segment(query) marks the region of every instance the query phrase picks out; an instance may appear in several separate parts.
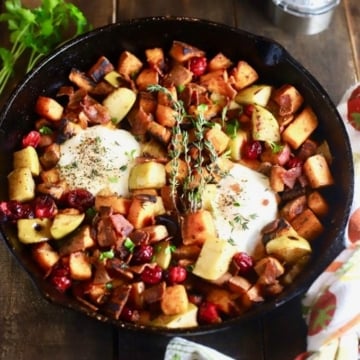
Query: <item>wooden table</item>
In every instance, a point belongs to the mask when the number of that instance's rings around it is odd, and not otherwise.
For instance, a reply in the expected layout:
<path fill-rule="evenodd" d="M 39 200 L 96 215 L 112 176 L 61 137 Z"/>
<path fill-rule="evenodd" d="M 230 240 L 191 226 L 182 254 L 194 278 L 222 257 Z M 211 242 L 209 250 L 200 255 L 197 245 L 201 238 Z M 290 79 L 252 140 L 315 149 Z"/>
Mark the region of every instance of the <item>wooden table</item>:
<path fill-rule="evenodd" d="M 5 245 L 0 241 L 0 359 L 13 360 L 51 360 L 133 359 L 162 359 L 169 338 L 157 336 L 143 336 L 118 330 L 74 312 L 60 308 L 43 300 L 29 279 L 9 253 Z M 335 103 L 339 101 L 345 90 L 360 78 L 360 6 L 357 0 L 344 0 L 336 10 L 330 28 L 326 31 L 312 36 L 300 35 L 294 36 L 274 26 L 265 15 L 263 0 L 192 0 L 75 0 L 75 4 L 80 7 L 95 28 L 118 20 L 155 15 L 173 15 L 198 17 L 228 24 L 262 35 L 268 36 L 279 42 L 315 76 L 328 92 Z M 237 359 L 258 360 L 256 359 L 283 360 L 292 359 L 306 348 L 306 329 L 301 316 L 300 298 L 296 299 L 261 319 L 217 334 L 193 337 L 192 340 L 209 345 Z M 4 27 L 0 27 L 0 44 L 4 44 L 5 36 Z M 25 0 L 29 6 L 38 4 L 40 0 Z M 2 97 L 0 104 L 5 101 Z"/>

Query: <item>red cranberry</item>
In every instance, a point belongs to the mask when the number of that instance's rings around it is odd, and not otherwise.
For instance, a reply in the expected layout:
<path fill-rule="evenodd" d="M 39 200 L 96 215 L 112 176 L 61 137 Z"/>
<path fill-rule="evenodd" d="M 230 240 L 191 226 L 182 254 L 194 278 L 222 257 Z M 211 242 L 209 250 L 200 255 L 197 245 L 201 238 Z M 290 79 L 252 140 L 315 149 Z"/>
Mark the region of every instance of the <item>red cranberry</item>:
<path fill-rule="evenodd" d="M 196 76 L 200 76 L 204 74 L 206 70 L 207 66 L 207 61 L 206 57 L 194 57 L 190 59 L 190 63 L 189 66 L 191 72 Z"/>
<path fill-rule="evenodd" d="M 252 160 L 256 160 L 261 154 L 262 152 L 262 146 L 261 142 L 257 141 L 250 141 L 245 144 L 243 152 L 244 152 L 244 156 L 248 159 Z"/>
<path fill-rule="evenodd" d="M 168 269 L 166 277 L 169 283 L 171 284 L 175 284 L 184 282 L 187 276 L 187 272 L 185 268 L 181 266 L 173 266 Z"/>
<path fill-rule="evenodd" d="M 154 250 L 152 246 L 147 244 L 143 244 L 136 246 L 134 250 L 132 259 L 132 263 L 136 264 L 140 264 L 149 263 L 151 260 L 153 256 L 154 252 Z"/>
<path fill-rule="evenodd" d="M 33 218 L 34 216 L 33 209 L 31 205 L 27 203 L 21 203 L 17 201 L 13 200 L 6 202 L 0 202 L 0 221 L 2 222 L 11 221 L 15 221 L 19 219 L 28 218 Z"/>
<path fill-rule="evenodd" d="M 84 212 L 89 208 L 91 208 L 94 204 L 94 196 L 90 192 L 85 189 L 74 189 L 76 190 L 72 190 L 65 192 L 61 198 L 61 203 L 66 207 L 74 208 L 82 212 Z"/>
<path fill-rule="evenodd" d="M 219 315 L 216 305 L 210 302 L 203 302 L 200 306 L 198 312 L 198 319 L 201 324 L 212 324 L 219 323 L 221 322 L 221 318 Z"/>
<path fill-rule="evenodd" d="M 160 266 L 156 265 L 155 267 L 146 267 L 142 273 L 141 274 L 141 280 L 146 284 L 153 285 L 157 284 L 161 281 L 162 277 L 163 270 L 162 269 Z"/>
<path fill-rule="evenodd" d="M 250 117 L 251 117 L 253 112 L 254 112 L 255 108 L 253 104 L 249 104 L 245 106 L 244 106 L 243 110 L 246 115 Z"/>
<path fill-rule="evenodd" d="M 57 290 L 63 293 L 72 286 L 72 281 L 70 277 L 70 269 L 63 265 L 61 265 L 55 268 L 54 268 L 50 276 L 50 280 Z"/>
<path fill-rule="evenodd" d="M 287 161 L 286 166 L 289 169 L 298 167 L 302 167 L 303 164 L 302 160 L 297 157 L 292 157 Z"/>
<path fill-rule="evenodd" d="M 28 147 L 26 146 L 31 146 L 35 148 L 39 145 L 41 137 L 41 135 L 38 131 L 32 130 L 34 131 L 31 131 L 26 135 L 22 138 L 22 144 L 23 148 Z"/>
<path fill-rule="evenodd" d="M 40 218 L 52 218 L 57 212 L 57 207 L 55 202 L 53 198 L 48 195 L 41 195 L 36 198 L 34 202 L 34 207 L 35 217 Z"/>
<path fill-rule="evenodd" d="M 130 322 L 136 322 L 139 318 L 139 312 L 135 309 L 129 307 L 125 305 L 122 310 L 120 316 L 121 319 Z"/>
<path fill-rule="evenodd" d="M 240 275 L 243 275 L 247 273 L 252 269 L 254 265 L 253 258 L 245 252 L 238 252 L 233 256 L 233 260 L 237 267 Z"/>

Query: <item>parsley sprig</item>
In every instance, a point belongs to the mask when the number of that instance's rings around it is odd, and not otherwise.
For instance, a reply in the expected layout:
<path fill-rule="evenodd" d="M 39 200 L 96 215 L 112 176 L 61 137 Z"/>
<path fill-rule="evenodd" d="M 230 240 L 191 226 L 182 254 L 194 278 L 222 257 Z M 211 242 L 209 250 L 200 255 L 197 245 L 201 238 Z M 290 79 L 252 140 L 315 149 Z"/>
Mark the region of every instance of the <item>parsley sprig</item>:
<path fill-rule="evenodd" d="M 31 9 L 23 7 L 20 0 L 5 0 L 5 12 L 0 15 L 0 22 L 6 22 L 9 32 L 9 48 L 4 47 L 0 47 L 0 95 L 4 90 L 5 86 L 15 71 L 15 66 L 23 56 L 27 56 L 27 64 L 25 72 L 30 71 L 41 57 L 47 54 L 67 38 L 76 36 L 90 29 L 91 27 L 83 13 L 73 4 L 69 3 L 64 0 L 43 0 L 40 6 Z M 72 34 L 69 34 L 69 29 L 74 29 Z"/>

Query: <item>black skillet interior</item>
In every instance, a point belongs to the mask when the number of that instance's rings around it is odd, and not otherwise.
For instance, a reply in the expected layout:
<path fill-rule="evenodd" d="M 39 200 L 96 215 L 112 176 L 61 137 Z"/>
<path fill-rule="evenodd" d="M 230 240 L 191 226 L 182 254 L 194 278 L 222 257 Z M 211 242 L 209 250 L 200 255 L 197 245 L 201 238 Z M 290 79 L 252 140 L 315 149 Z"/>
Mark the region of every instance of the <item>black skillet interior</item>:
<path fill-rule="evenodd" d="M 70 69 L 74 67 L 86 71 L 97 59 L 100 55 L 105 55 L 111 60 L 115 62 L 122 50 L 126 49 L 143 58 L 145 48 L 158 47 L 169 49 L 172 40 L 180 40 L 196 46 L 207 51 L 209 57 L 220 51 L 235 61 L 241 59 L 248 61 L 259 73 L 261 82 L 276 85 L 291 83 L 297 88 L 317 114 L 320 120 L 320 129 L 327 139 L 334 156 L 332 170 L 336 178 L 336 186 L 331 190 L 332 212 L 324 235 L 309 267 L 298 279 L 277 298 L 255 308 L 242 316 L 219 325 L 203 327 L 191 330 L 173 330 L 136 326 L 113 320 L 90 310 L 73 299 L 59 293 L 48 285 L 31 259 L 25 247 L 19 244 L 15 233 L 4 226 L 1 229 L 2 237 L 17 260 L 29 274 L 43 296 L 54 303 L 76 310 L 102 321 L 111 323 L 121 328 L 162 333 L 166 335 L 195 334 L 220 330 L 264 314 L 302 293 L 328 264 L 342 248 L 342 240 L 353 193 L 353 173 L 351 152 L 348 138 L 341 119 L 329 97 L 321 86 L 283 47 L 271 40 L 220 24 L 197 19 L 173 17 L 157 17 L 151 18 L 135 19 L 127 22 L 109 25 L 92 31 L 63 45 L 54 53 L 42 61 L 18 86 L 11 95 L 1 112 L 0 123 L 0 158 L 2 166 L 0 170 L 1 200 L 6 199 L 7 175 L 11 167 L 12 154 L 23 134 L 30 129 L 34 118 L 34 104 L 39 95 L 54 95 L 57 89 L 66 82 Z"/>

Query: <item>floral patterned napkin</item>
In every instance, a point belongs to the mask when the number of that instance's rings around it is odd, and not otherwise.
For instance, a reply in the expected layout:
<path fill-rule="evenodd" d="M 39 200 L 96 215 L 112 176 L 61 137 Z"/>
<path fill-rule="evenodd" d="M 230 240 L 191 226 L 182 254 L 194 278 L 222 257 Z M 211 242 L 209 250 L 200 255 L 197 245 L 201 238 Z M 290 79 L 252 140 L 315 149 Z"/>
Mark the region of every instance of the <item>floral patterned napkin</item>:
<path fill-rule="evenodd" d="M 353 154 L 355 174 L 354 185 L 354 198 L 345 235 L 345 249 L 340 254 L 310 287 L 303 300 L 305 312 L 305 319 L 308 326 L 307 347 L 307 353 L 300 355 L 296 360 L 355 360 L 360 359 L 359 345 L 360 331 L 360 219 L 360 84 L 356 84 L 345 93 L 338 106 L 338 111 L 342 117 L 350 138 Z M 349 104 L 349 99 L 352 99 L 356 91 L 359 98 L 355 107 Z M 349 123 L 349 118 L 357 123 L 358 131 Z"/>

